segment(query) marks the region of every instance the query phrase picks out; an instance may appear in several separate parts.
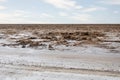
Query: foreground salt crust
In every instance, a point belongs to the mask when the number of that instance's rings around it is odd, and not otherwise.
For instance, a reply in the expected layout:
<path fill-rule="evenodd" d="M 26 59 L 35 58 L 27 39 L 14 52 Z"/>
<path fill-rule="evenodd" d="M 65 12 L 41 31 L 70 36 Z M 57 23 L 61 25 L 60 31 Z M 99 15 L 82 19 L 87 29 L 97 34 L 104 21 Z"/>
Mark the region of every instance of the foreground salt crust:
<path fill-rule="evenodd" d="M 15 71 L 13 72 L 9 72 L 12 70 L 9 70 L 8 74 L 7 72 L 2 74 L 0 74 L 0 79 L 3 80 L 120 80 L 120 77 L 114 77 L 104 76 L 94 75 L 80 74 L 68 73 L 58 72 L 60 73 L 56 72 L 32 72 L 32 74 L 29 70 L 28 72 L 20 70 L 21 71 L 17 70 L 15 73 Z"/>
<path fill-rule="evenodd" d="M 120 71 L 120 62 L 119 64 L 120 58 L 120 54 L 108 53 L 107 54 L 107 50 L 99 48 L 88 46 L 90 47 L 75 48 L 75 47 L 70 50 L 71 51 L 67 50 L 62 51 L 56 50 L 50 51 L 52 50 L 38 50 L 27 48 L 26 49 L 20 48 L 14 48 L 4 47 L 0 47 L 0 63 L 3 64 L 21 65 L 34 66 L 49 66 L 56 67 L 73 68 L 89 69 L 98 70 L 103 70 L 116 71 Z"/>
<path fill-rule="evenodd" d="M 120 47 L 120 43 L 108 42 L 104 43 L 107 44 L 110 46 L 116 47 L 116 48 L 118 52 L 116 53 L 111 52 L 107 49 L 89 45 L 80 46 L 74 47 L 76 46 L 71 46 L 65 47 L 67 46 L 61 45 L 55 46 L 55 50 L 41 49 L 28 48 L 24 48 L 16 47 L 17 48 L 6 47 L 0 46 L 0 80 L 120 80 L 120 77 L 110 76 L 109 77 L 106 73 L 104 76 L 98 75 L 94 75 L 82 74 L 69 73 L 61 72 L 54 72 L 45 71 L 47 72 L 38 71 L 32 70 L 34 71 L 28 70 L 26 70 L 21 68 L 22 66 L 25 67 L 25 68 L 34 66 L 39 67 L 61 67 L 67 69 L 88 69 L 96 71 L 96 70 L 103 71 L 119 72 L 120 70 L 120 52 L 119 54 Z M 9 36 L 9 37 L 18 39 L 16 38 L 26 37 L 32 34 L 28 34 L 24 33 L 24 34 Z M 0 39 L 0 43 L 11 43 L 13 42 L 6 39 L 8 38 L 4 39 Z M 111 36 L 109 36 L 109 38 L 105 39 L 114 40 L 118 40 L 119 38 L 112 39 L 114 38 L 114 35 Z M 120 76 L 119 73 L 118 76 Z M 2 34 L 1 36 L 3 36 Z M 71 42 L 70 40 L 69 42 Z"/>

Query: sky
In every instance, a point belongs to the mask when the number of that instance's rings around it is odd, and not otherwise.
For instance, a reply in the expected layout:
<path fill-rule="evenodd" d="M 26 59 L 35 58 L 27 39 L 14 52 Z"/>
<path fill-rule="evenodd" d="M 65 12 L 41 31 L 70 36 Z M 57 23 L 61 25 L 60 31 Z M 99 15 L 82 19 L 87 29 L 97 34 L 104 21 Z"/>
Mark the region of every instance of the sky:
<path fill-rule="evenodd" d="M 55 24 L 119 24 L 120 22 L 120 0 L 0 0 L 0 24 L 35 24 Z"/>

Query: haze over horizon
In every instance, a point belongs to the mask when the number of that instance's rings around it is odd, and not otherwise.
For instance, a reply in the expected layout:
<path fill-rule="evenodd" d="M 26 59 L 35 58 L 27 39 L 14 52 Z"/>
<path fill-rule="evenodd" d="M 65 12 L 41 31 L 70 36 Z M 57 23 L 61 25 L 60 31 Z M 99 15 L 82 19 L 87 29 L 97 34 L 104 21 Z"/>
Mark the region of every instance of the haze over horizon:
<path fill-rule="evenodd" d="M 120 0 L 0 0 L 0 24 L 34 24 L 32 23 L 37 24 L 58 24 L 56 23 L 63 24 L 119 24 L 120 22 Z"/>

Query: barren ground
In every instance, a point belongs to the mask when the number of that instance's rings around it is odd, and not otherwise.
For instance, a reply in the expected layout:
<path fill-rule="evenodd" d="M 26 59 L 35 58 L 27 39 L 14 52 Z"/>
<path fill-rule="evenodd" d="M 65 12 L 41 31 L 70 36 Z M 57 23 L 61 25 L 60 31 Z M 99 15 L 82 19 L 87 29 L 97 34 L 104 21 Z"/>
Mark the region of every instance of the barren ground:
<path fill-rule="evenodd" d="M 85 25 L 64 25 L 44 25 L 22 25 L 24 24 L 18 25 L 19 24 L 13 25 L 7 25 L 1 24 L 0 27 L 0 80 L 120 80 L 120 25 L 94 25 L 89 25 L 91 24 Z"/>

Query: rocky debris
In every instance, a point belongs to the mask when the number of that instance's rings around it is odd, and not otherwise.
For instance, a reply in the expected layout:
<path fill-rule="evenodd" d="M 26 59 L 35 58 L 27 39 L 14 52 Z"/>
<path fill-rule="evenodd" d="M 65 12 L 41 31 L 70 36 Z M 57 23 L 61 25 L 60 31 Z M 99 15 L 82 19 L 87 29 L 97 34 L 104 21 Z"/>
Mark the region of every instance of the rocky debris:
<path fill-rule="evenodd" d="M 65 40 L 57 40 L 59 41 L 54 41 L 53 44 L 56 45 L 65 45 L 70 44 Z"/>
<path fill-rule="evenodd" d="M 41 34 L 40 38 L 42 39 L 46 39 L 52 41 L 54 41 L 54 44 L 57 45 L 68 45 L 70 44 L 66 41 L 69 40 L 73 40 L 80 41 L 81 43 L 81 40 L 83 45 L 85 43 L 90 44 L 88 43 L 93 44 L 91 43 L 95 44 L 102 41 L 100 40 L 102 39 L 97 38 L 100 37 L 105 37 L 105 34 L 99 32 L 85 31 L 76 31 L 74 32 L 50 32 L 42 34 Z M 76 46 L 76 43 L 75 44 Z"/>
<path fill-rule="evenodd" d="M 54 50 L 53 46 L 49 44 L 48 46 L 48 50 Z"/>
<path fill-rule="evenodd" d="M 15 47 L 19 46 L 19 44 L 14 43 L 16 44 L 4 44 L 6 43 L 2 44 L 2 46 L 4 46 Z"/>
<path fill-rule="evenodd" d="M 26 45 L 22 45 L 22 48 L 26 48 Z"/>
<path fill-rule="evenodd" d="M 34 42 L 29 39 L 22 39 L 15 42 L 19 43 L 17 44 L 23 45 L 27 45 L 32 43 Z"/>
<path fill-rule="evenodd" d="M 22 48 L 25 48 L 27 46 L 28 47 L 32 47 L 32 48 L 41 46 L 45 48 L 47 45 L 43 43 L 40 41 L 33 41 L 29 39 L 20 39 L 22 40 L 18 40 L 17 43 L 18 45 L 22 45 Z"/>
<path fill-rule="evenodd" d="M 105 35 L 103 33 L 97 32 L 58 32 L 60 33 L 56 32 L 49 32 L 51 33 L 43 34 L 44 35 L 40 38 L 45 39 L 55 40 L 55 41 L 60 39 L 61 37 L 61 39 L 70 40 L 79 40 L 77 41 L 84 40 L 90 40 L 92 38 L 96 39 L 98 37 L 102 37 Z M 57 37 L 55 36 L 59 36 L 59 38 Z"/>
<path fill-rule="evenodd" d="M 120 43 L 120 40 L 100 40 L 103 42 L 115 42 Z"/>
<path fill-rule="evenodd" d="M 16 44 L 6 44 L 2 46 L 13 46 L 11 45 L 15 46 L 13 45 L 17 46 L 21 45 L 23 49 L 24 48 L 29 47 L 34 48 L 35 46 L 35 48 L 40 46 L 44 46 L 42 47 L 46 48 L 47 44 L 45 43 L 49 43 L 48 49 L 50 50 L 54 50 L 53 46 L 59 45 L 72 46 L 78 46 L 84 44 L 91 44 L 95 45 L 93 44 L 98 44 L 98 42 L 102 42 L 101 38 L 102 39 L 104 36 L 105 38 L 105 34 L 104 34 L 100 32 L 97 32 L 93 31 L 95 32 L 89 31 L 76 31 L 70 32 L 66 31 L 62 32 L 62 31 L 60 32 L 54 32 L 56 31 L 51 32 L 41 33 L 37 32 L 36 36 L 34 33 L 34 36 L 32 35 L 25 36 L 21 38 L 18 39 L 14 38 L 13 39 L 9 38 L 10 39 L 16 42 L 14 43 Z M 71 42 L 68 42 L 71 40 L 75 42 L 72 42 L 72 45 Z"/>
<path fill-rule="evenodd" d="M 12 35 L 17 33 L 17 31 L 12 29 L 9 29 L 1 33 L 6 34 L 11 34 Z"/>
<path fill-rule="evenodd" d="M 20 46 L 21 44 L 23 49 L 27 44 L 28 46 L 29 47 L 37 47 L 41 44 L 40 43 L 39 41 L 33 41 L 29 39 L 24 39 L 17 41 L 17 42 Z"/>
<path fill-rule="evenodd" d="M 32 44 L 31 42 L 29 46 L 31 47 L 35 47 L 39 46 L 40 43 L 38 42 L 32 42 Z"/>
<path fill-rule="evenodd" d="M 73 46 L 78 46 L 82 44 L 82 42 L 80 41 L 78 41 L 74 43 Z"/>
<path fill-rule="evenodd" d="M 37 37 L 30 37 L 27 39 L 37 39 Z"/>

